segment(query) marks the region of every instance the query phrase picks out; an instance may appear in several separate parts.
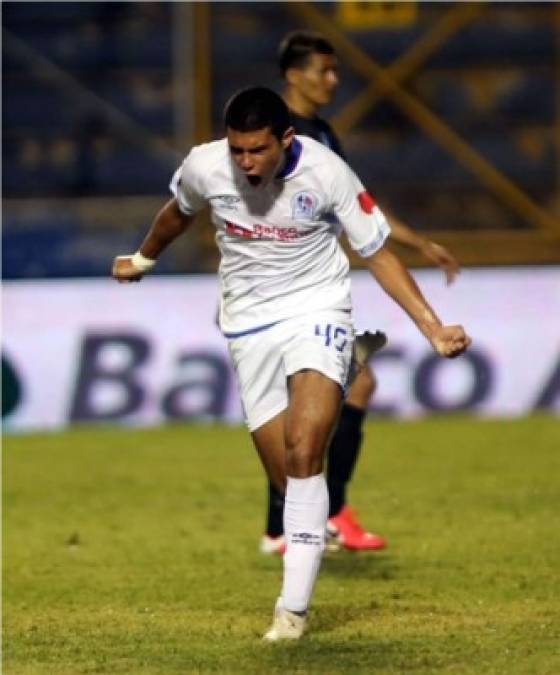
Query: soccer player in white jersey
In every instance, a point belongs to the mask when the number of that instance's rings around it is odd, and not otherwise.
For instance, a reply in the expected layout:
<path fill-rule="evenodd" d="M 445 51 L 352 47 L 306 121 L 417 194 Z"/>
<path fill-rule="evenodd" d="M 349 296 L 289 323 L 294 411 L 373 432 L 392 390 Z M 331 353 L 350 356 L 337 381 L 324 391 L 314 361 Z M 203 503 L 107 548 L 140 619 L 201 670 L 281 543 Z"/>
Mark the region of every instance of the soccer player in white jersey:
<path fill-rule="evenodd" d="M 275 606 L 273 622 L 264 639 L 271 641 L 300 638 L 306 627 L 306 615 L 323 550 L 328 509 L 328 493 L 322 469 L 325 450 L 340 407 L 350 363 L 353 338 L 348 261 L 339 244 L 332 217 L 334 213 L 350 242 L 380 285 L 405 310 L 439 355 L 453 357 L 467 349 L 470 339 L 460 325 L 443 326 L 400 261 L 383 246 L 390 230 L 381 211 L 343 160 L 311 138 L 294 136 L 286 105 L 276 93 L 259 86 L 237 93 L 225 107 L 226 138 L 193 148 L 171 180 L 172 197 L 159 212 L 136 254 L 115 258 L 112 275 L 119 281 L 137 281 L 151 269 L 162 251 L 190 225 L 196 213 L 209 203 L 221 257 L 219 272 L 221 289 L 220 322 L 238 378 L 246 421 L 269 479 L 286 494 L 284 520 L 287 548 L 284 558 L 283 585 Z"/>

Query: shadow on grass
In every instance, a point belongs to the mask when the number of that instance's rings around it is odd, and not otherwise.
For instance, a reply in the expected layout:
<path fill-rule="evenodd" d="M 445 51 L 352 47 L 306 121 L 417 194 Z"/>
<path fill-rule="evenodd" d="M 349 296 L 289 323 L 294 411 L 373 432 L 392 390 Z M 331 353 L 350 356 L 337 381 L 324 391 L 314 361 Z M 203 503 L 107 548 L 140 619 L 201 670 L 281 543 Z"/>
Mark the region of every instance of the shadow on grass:
<path fill-rule="evenodd" d="M 260 649 L 261 673 L 317 673 L 333 675 L 340 673 L 355 675 L 365 673 L 396 673 L 411 672 L 426 673 L 449 672 L 449 668 L 473 659 L 476 654 L 476 646 L 466 639 L 420 636 L 412 636 L 406 639 L 375 638 L 363 636 L 358 633 L 351 637 L 334 639 L 324 635 L 324 625 L 313 627 L 313 632 L 298 644 L 281 644 L 268 646 Z"/>
<path fill-rule="evenodd" d="M 377 620 L 376 613 L 378 609 L 378 605 L 374 600 L 359 604 L 331 603 L 325 604 L 312 613 L 311 618 L 312 632 L 324 635 L 341 629 L 351 624 L 358 625 L 371 625 Z M 359 632 L 354 637 L 360 637 Z"/>
<path fill-rule="evenodd" d="M 321 567 L 321 576 L 345 576 L 357 578 L 365 578 L 375 580 L 392 580 L 398 577 L 399 568 L 394 558 L 386 554 L 382 554 L 369 552 L 360 552 L 341 551 L 331 554 L 326 554 L 323 559 Z"/>

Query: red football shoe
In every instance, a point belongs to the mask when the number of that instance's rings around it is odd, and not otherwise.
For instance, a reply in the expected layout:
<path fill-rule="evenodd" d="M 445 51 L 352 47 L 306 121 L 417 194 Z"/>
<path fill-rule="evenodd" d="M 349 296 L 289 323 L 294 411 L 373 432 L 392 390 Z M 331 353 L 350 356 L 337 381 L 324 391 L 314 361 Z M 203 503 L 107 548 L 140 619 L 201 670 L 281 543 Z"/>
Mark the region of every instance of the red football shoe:
<path fill-rule="evenodd" d="M 337 514 L 329 519 L 327 523 L 327 532 L 329 536 L 338 540 L 343 548 L 350 550 L 378 550 L 383 549 L 386 545 L 386 541 L 380 536 L 376 534 L 368 532 L 362 528 L 355 518 L 349 506 L 344 506 Z"/>

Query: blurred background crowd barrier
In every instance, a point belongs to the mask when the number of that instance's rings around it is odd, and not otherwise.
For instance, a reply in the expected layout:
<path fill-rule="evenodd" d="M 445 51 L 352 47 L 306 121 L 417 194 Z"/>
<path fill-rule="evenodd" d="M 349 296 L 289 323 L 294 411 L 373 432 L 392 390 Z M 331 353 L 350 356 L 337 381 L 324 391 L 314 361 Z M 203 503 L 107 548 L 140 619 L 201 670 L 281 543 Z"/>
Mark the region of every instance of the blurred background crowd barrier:
<path fill-rule="evenodd" d="M 168 184 L 173 171 L 193 144 L 222 136 L 221 110 L 233 91 L 253 83 L 282 89 L 275 55 L 283 34 L 298 27 L 318 30 L 331 40 L 339 56 L 341 83 L 336 100 L 324 113 L 340 134 L 351 164 L 378 199 L 408 224 L 452 249 L 464 266 L 544 265 L 558 278 L 560 251 L 560 3 L 298 2 L 240 3 L 86 2 L 3 2 L 3 275 L 9 286 L 21 280 L 36 280 L 107 276 L 113 255 L 134 251 L 157 209 L 169 197 Z M 155 274 L 214 272 L 218 263 L 213 230 L 205 215 L 160 261 Z M 398 251 L 409 265 L 423 266 L 427 262 L 410 251 Z M 9 305 L 19 320 L 24 309 Z"/>
<path fill-rule="evenodd" d="M 341 83 L 336 101 L 326 113 L 341 134 L 350 162 L 368 187 L 402 219 L 454 248 L 464 264 L 560 262 L 560 6 L 556 3 L 408 3 L 364 2 L 300 3 L 3 2 L 3 163 L 4 277 L 25 278 L 106 275 L 113 252 L 132 250 L 164 197 L 173 170 L 192 144 L 221 136 L 221 108 L 234 90 L 255 82 L 281 88 L 276 59 L 277 44 L 286 32 L 299 27 L 321 30 L 334 43 L 340 59 Z M 214 271 L 217 262 L 212 230 L 201 224 L 189 239 L 162 260 L 158 272 Z M 409 263 L 424 264 L 407 253 Z"/>

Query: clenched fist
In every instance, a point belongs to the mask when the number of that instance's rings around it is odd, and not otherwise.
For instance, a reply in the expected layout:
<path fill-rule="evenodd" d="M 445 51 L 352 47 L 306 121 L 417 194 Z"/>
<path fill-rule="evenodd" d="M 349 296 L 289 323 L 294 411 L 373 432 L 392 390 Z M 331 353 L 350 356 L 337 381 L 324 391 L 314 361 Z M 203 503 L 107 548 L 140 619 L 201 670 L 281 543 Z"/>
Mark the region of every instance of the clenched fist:
<path fill-rule="evenodd" d="M 440 326 L 434 327 L 428 336 L 427 336 L 435 351 L 440 355 L 448 358 L 452 358 L 457 356 L 464 352 L 471 344 L 471 338 L 465 332 L 462 326 L 458 325 Z"/>
<path fill-rule="evenodd" d="M 135 267 L 132 261 L 132 256 L 118 256 L 113 260 L 112 271 L 112 276 L 121 283 L 140 281 L 143 275 L 143 272 Z"/>
<path fill-rule="evenodd" d="M 134 282 L 140 281 L 145 273 L 151 270 L 155 264 L 155 260 L 151 260 L 143 256 L 138 252 L 133 255 L 118 256 L 114 259 L 112 267 L 112 276 L 121 283 Z"/>

